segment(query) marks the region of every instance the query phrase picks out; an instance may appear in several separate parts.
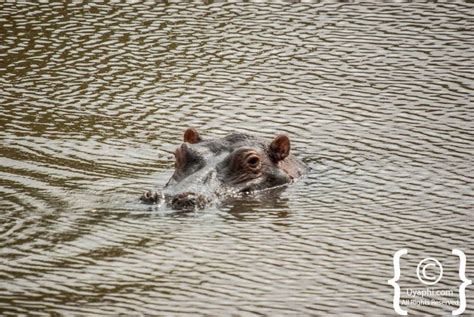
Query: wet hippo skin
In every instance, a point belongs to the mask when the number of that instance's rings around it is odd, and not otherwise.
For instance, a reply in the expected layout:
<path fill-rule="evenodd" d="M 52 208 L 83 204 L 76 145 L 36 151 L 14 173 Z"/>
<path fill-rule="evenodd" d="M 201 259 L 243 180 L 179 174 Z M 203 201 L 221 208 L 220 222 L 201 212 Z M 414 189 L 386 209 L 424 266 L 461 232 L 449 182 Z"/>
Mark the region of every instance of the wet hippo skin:
<path fill-rule="evenodd" d="M 219 139 L 203 139 L 195 128 L 189 128 L 184 132 L 183 139 L 184 143 L 175 150 L 175 171 L 161 192 L 145 192 L 140 198 L 142 202 L 151 204 L 164 201 L 177 210 L 192 210 L 204 208 L 207 203 L 217 198 L 239 194 L 246 194 L 291 183 L 305 173 L 309 169 L 306 165 L 290 153 L 290 140 L 287 135 L 279 134 L 274 139 L 269 141 L 253 135 L 241 133 L 234 133 Z"/>

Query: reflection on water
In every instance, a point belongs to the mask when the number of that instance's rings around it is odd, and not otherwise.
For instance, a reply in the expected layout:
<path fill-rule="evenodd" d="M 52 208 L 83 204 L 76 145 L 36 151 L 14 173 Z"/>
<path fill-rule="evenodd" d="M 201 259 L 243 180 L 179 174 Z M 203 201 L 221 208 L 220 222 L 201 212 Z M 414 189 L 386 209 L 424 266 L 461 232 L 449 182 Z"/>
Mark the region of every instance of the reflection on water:
<path fill-rule="evenodd" d="M 0 222 L 0 311 L 6 314 L 23 312 L 117 314 L 191 313 L 253 315 L 392 314 L 392 289 L 386 282 L 393 274 L 391 255 L 404 246 L 416 255 L 449 254 L 452 248 L 463 248 L 468 258 L 467 276 L 474 276 L 472 240 L 473 210 L 473 103 L 474 15 L 470 4 L 380 4 L 374 5 L 334 4 L 186 4 L 160 5 L 144 2 L 133 4 L 40 4 L 0 3 L 1 40 L 0 61 L 1 140 L 0 183 L 2 218 Z M 173 171 L 173 151 L 186 127 L 193 126 L 208 135 L 218 137 L 237 131 L 257 134 L 270 139 L 278 131 L 290 134 L 294 152 L 315 168 L 307 177 L 280 193 L 227 201 L 198 213 L 179 215 L 165 209 L 138 204 L 137 198 L 143 190 L 163 186 Z M 410 312 L 436 314 L 448 311 L 435 307 L 420 307 Z M 440 282 L 445 286 L 458 285 L 454 275 Z M 469 299 L 467 311 L 474 311 L 474 302 Z"/>

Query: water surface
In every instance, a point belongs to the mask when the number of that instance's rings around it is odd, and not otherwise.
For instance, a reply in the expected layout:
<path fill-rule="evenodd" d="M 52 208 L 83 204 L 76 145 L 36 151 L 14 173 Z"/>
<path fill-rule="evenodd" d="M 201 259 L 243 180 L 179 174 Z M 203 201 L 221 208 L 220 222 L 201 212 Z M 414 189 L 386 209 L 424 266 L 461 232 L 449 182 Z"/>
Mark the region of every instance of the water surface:
<path fill-rule="evenodd" d="M 386 283 L 393 275 L 392 253 L 406 247 L 414 257 L 404 276 L 412 276 L 419 257 L 434 256 L 444 260 L 445 274 L 440 287 L 457 287 L 456 258 L 449 255 L 452 248 L 461 248 L 468 258 L 467 276 L 474 277 L 473 188 L 474 12 L 472 4 L 174 4 L 170 5 L 141 2 L 135 4 L 9 3 L 0 4 L 0 128 L 1 146 L 0 171 L 0 312 L 5 315 L 22 313 L 55 314 L 110 314 L 305 315 L 370 316 L 393 315 L 393 288 Z M 292 151 L 314 168 L 310 174 L 282 192 L 223 202 L 196 213 L 181 215 L 168 209 L 141 205 L 137 199 L 143 190 L 162 187 L 173 172 L 173 149 L 180 144 L 184 129 L 195 126 L 204 137 L 220 137 L 232 132 L 253 133 L 271 140 L 276 133 L 286 132 L 292 140 Z M 449 314 L 449 307 L 413 307 L 409 314 L 424 315 Z M 469 312 L 474 313 L 473 286 L 467 289 Z"/>

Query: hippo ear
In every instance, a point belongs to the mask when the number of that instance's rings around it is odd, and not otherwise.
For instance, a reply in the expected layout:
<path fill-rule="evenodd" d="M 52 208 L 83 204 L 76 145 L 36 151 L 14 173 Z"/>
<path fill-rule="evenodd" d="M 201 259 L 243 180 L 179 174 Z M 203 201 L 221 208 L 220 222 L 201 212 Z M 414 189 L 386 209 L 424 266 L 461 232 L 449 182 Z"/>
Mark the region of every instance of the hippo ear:
<path fill-rule="evenodd" d="M 277 162 L 284 159 L 289 155 L 290 149 L 290 139 L 285 135 L 281 134 L 276 136 L 270 145 L 269 148 L 270 157 L 275 161 Z"/>
<path fill-rule="evenodd" d="M 186 142 L 192 144 L 200 142 L 202 140 L 199 134 L 196 129 L 192 128 L 188 128 L 184 133 L 183 140 L 184 138 L 184 142 Z"/>

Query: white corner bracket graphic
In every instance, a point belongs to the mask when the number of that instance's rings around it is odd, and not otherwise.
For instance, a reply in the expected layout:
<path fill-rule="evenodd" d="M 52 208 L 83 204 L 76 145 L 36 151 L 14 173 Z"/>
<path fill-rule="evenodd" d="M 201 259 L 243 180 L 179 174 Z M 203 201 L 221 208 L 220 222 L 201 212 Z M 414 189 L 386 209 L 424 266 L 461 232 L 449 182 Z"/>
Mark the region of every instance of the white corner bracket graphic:
<path fill-rule="evenodd" d="M 466 264 L 466 257 L 463 251 L 459 249 L 453 249 L 451 253 L 458 256 L 460 261 L 459 270 L 459 279 L 463 282 L 459 287 L 459 293 L 460 305 L 458 309 L 452 311 L 452 315 L 456 316 L 461 314 L 465 311 L 466 307 L 466 300 L 465 291 L 466 287 L 472 283 L 472 281 L 466 278 L 465 274 Z"/>
<path fill-rule="evenodd" d="M 393 259 L 394 272 L 394 276 L 392 279 L 388 280 L 388 284 L 392 285 L 394 289 L 394 294 L 393 307 L 396 313 L 400 315 L 407 315 L 407 311 L 400 308 L 400 287 L 397 282 L 400 278 L 400 260 L 401 256 L 407 254 L 409 250 L 405 249 L 401 249 L 394 254 Z M 464 307 L 465 305 L 465 300 L 464 302 Z M 465 260 L 464 263 L 465 265 Z M 464 288 L 463 291 L 464 293 Z"/>

